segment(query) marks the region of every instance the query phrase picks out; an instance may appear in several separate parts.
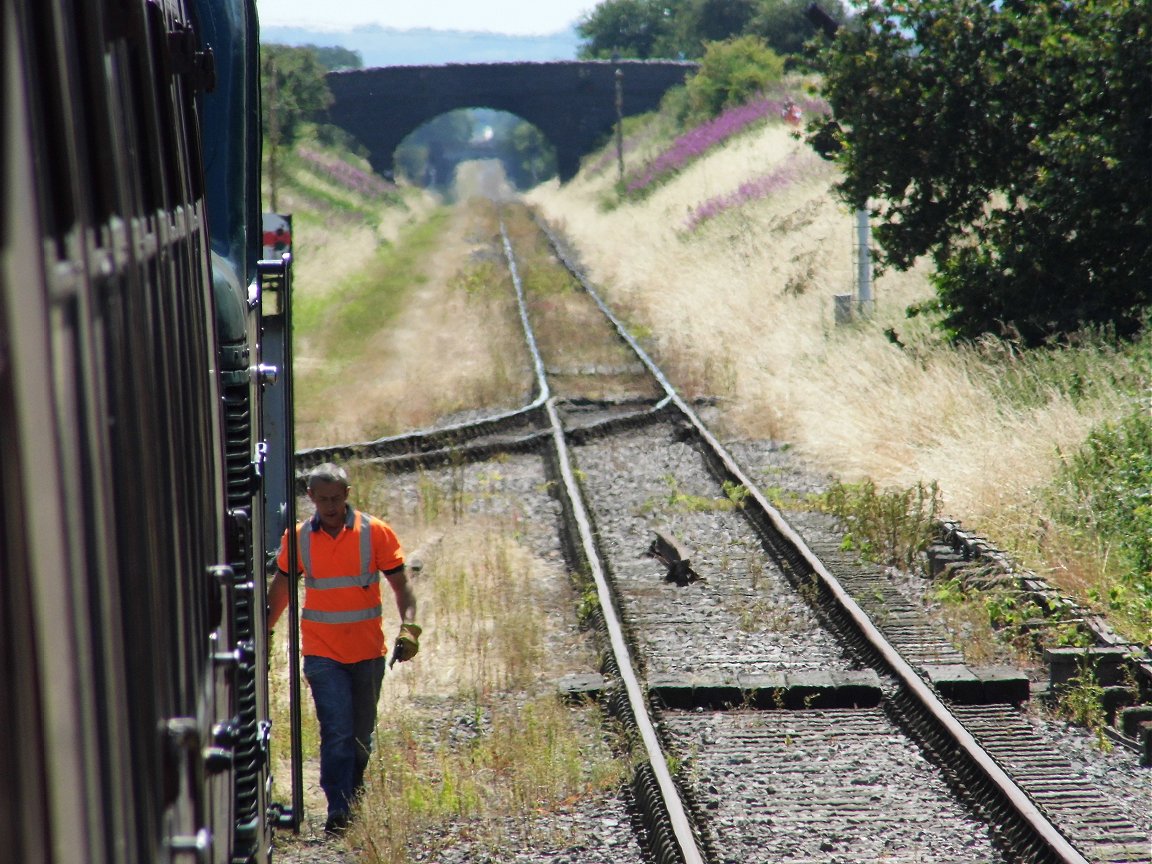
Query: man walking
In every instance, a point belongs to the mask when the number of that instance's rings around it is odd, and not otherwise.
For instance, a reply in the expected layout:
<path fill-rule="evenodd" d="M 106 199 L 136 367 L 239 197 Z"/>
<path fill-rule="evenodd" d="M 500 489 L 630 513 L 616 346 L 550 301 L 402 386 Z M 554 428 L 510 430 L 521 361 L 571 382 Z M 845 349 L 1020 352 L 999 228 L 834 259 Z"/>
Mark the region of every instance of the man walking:
<path fill-rule="evenodd" d="M 361 789 L 372 746 L 377 709 L 386 660 L 386 643 L 382 620 L 381 571 L 393 590 L 401 621 L 393 658 L 402 662 L 416 656 L 421 628 L 414 623 L 417 602 L 407 577 L 400 543 L 390 526 L 381 520 L 351 508 L 347 502 L 350 487 L 345 469 L 327 462 L 310 472 L 307 491 L 315 509 L 313 517 L 297 525 L 297 572 L 304 573 L 305 597 L 301 618 L 303 670 L 312 692 L 320 727 L 320 783 L 329 803 L 325 832 L 338 835 L 347 828 L 352 806 Z M 286 531 L 277 557 L 278 570 L 269 588 L 269 628 L 273 626 L 288 604 L 288 537 Z"/>

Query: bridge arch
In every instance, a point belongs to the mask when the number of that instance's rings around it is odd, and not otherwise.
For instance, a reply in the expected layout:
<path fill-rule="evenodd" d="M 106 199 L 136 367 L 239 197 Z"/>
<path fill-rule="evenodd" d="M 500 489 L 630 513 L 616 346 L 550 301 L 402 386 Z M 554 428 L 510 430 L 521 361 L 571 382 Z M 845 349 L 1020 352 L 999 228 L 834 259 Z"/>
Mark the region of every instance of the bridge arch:
<path fill-rule="evenodd" d="M 392 171 L 394 150 L 408 134 L 437 116 L 459 108 L 489 108 L 514 114 L 536 126 L 555 147 L 560 178 L 564 182 L 576 175 L 581 157 L 600 144 L 611 132 L 616 120 L 616 70 L 621 70 L 622 113 L 627 116 L 654 110 L 667 89 L 682 83 L 698 64 L 674 61 L 561 61 L 544 63 L 449 64 L 440 66 L 399 66 L 328 73 L 327 80 L 335 100 L 328 110 L 329 121 L 351 133 L 368 149 L 371 166 L 381 174 Z"/>
<path fill-rule="evenodd" d="M 423 186 L 433 186 L 447 192 L 453 184 L 456 170 L 461 164 L 471 161 L 493 161 L 501 163 L 504 177 L 516 188 L 525 189 L 558 175 L 555 148 L 540 130 L 518 115 L 489 108 L 457 109 L 433 119 L 406 136 L 393 152 L 394 170 Z"/>

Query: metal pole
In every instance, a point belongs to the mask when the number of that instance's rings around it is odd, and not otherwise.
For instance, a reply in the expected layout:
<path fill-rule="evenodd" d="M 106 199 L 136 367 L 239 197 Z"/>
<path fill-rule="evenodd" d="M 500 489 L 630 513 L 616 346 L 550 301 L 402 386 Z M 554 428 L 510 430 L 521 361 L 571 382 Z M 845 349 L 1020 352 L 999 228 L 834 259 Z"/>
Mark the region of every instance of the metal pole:
<path fill-rule="evenodd" d="M 264 326 L 261 355 L 281 368 L 278 380 L 264 391 L 261 409 L 268 456 L 264 478 L 265 530 L 263 545 L 266 554 L 273 554 L 280 544 L 280 538 L 286 531 L 288 562 L 297 561 L 293 383 L 291 310 L 292 255 L 286 252 L 278 259 L 260 260 L 257 265 L 260 276 Z M 277 826 L 299 832 L 303 819 L 302 743 L 301 733 L 298 572 L 290 562 L 288 580 L 289 705 L 289 733 L 291 764 L 291 803 L 288 809 L 280 808 Z"/>
<path fill-rule="evenodd" d="M 856 211 L 857 223 L 857 262 L 858 304 L 860 312 L 866 315 L 871 311 L 872 298 L 869 211 L 865 208 L 861 208 Z"/>
<path fill-rule="evenodd" d="M 615 71 L 615 98 L 616 120 L 616 145 L 618 169 L 618 182 L 622 184 L 624 175 L 622 118 L 623 114 L 623 72 L 618 66 Z"/>
<path fill-rule="evenodd" d="M 304 814 L 304 799 L 302 770 L 301 695 L 299 611 L 297 554 L 295 473 L 294 406 L 292 333 L 290 328 L 292 295 L 290 255 L 283 255 L 288 275 L 283 296 L 284 320 L 290 325 L 284 334 L 284 357 L 287 370 L 284 406 L 287 476 L 287 490 L 286 499 L 289 561 L 291 568 L 289 580 L 289 622 L 291 759 L 292 769 L 292 830 L 299 834 Z"/>

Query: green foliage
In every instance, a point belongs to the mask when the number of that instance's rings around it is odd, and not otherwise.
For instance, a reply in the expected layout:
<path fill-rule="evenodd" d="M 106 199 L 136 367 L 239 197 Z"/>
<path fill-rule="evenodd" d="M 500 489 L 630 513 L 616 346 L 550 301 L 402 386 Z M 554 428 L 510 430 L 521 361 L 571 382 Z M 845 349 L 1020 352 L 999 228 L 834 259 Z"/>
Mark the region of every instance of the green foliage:
<path fill-rule="evenodd" d="M 661 499 L 647 502 L 643 508 L 646 513 L 662 509 L 683 512 L 699 512 L 730 511 L 740 508 L 748 492 L 738 485 L 728 483 L 724 487 L 725 497 L 721 498 L 697 495 L 681 490 L 677 480 L 673 475 L 667 475 L 663 479 L 668 488 L 667 494 Z"/>
<path fill-rule="evenodd" d="M 762 4 L 756 0 L 686 0 L 681 6 L 675 22 L 676 42 L 679 50 L 689 57 L 707 56 L 709 43 L 736 39 L 744 35 Z"/>
<path fill-rule="evenodd" d="M 518 121 L 511 129 L 509 136 L 509 146 L 512 152 L 512 170 L 509 178 L 519 188 L 524 189 L 531 188 L 556 175 L 557 171 L 554 147 L 537 127 L 525 121 Z"/>
<path fill-rule="evenodd" d="M 738 508 L 742 508 L 749 494 L 748 488 L 741 484 L 726 480 L 722 485 L 725 494 L 730 501 Z"/>
<path fill-rule="evenodd" d="M 441 164 L 443 151 L 463 147 L 472 138 L 474 127 L 471 111 L 467 109 L 459 109 L 444 113 L 423 124 L 411 133 L 400 143 L 395 152 L 395 163 L 411 181 L 420 182 L 424 180 L 429 167 Z M 452 178 L 437 178 L 437 183 L 450 183 Z"/>
<path fill-rule="evenodd" d="M 1104 728 L 1107 724 L 1107 714 L 1103 704 L 1104 690 L 1090 668 L 1082 668 L 1078 675 L 1069 680 L 1059 694 L 1058 705 L 1061 713 L 1072 721 L 1088 728 L 1096 733 L 1098 745 L 1103 749 L 1111 749 L 1111 742 L 1104 734 Z"/>
<path fill-rule="evenodd" d="M 328 107 L 333 99 L 324 78 L 325 70 L 314 49 L 272 44 L 261 45 L 262 127 L 265 140 L 275 147 L 288 146 L 295 140 L 302 123 Z"/>
<path fill-rule="evenodd" d="M 968 347 L 980 362 L 973 373 L 997 400 L 1009 406 L 1022 408 L 1043 406 L 1059 395 L 1077 405 L 1114 394 L 1137 394 L 1145 386 L 1152 357 L 1152 330 L 1145 339 L 1123 343 L 1107 328 L 1090 328 L 1059 342 L 1057 350 L 1024 348 L 1018 341 L 987 336 Z"/>
<path fill-rule="evenodd" d="M 780 55 L 798 55 L 816 29 L 804 14 L 810 0 L 605 0 L 593 8 L 576 26 L 583 41 L 578 54 L 585 59 L 682 57 L 694 60 L 702 56 L 708 43 L 750 35 L 760 37 Z M 837 4 L 831 4 L 830 13 L 838 19 L 842 14 Z"/>
<path fill-rule="evenodd" d="M 694 114 L 706 118 L 718 116 L 724 109 L 743 104 L 781 80 L 784 72 L 783 60 L 771 50 L 761 38 L 747 35 L 728 42 L 715 42 L 707 45 L 699 70 L 687 83 L 688 98 Z"/>
<path fill-rule="evenodd" d="M 872 207 L 880 262 L 903 269 L 926 254 L 936 263 L 936 287 L 946 332 L 965 339 L 986 332 L 1014 332 L 1029 345 L 1092 323 L 1111 323 L 1120 335 L 1131 335 L 1140 327 L 1142 310 L 1152 301 L 1152 245 L 1147 242 L 1152 223 L 1152 94 L 1147 71 L 1152 65 L 1152 10 L 1144 0 L 1086 0 L 1078 3 L 969 0 L 881 0 L 859 3 L 859 18 L 826 43 L 818 59 L 824 73 L 824 94 L 834 111 L 844 178 L 838 190 L 846 203 Z M 812 124 L 809 141 L 815 145 L 820 124 Z"/>
<path fill-rule="evenodd" d="M 680 4 L 654 0 L 604 0 L 584 16 L 577 25 L 577 32 L 584 41 L 579 50 L 579 56 L 584 59 L 608 59 L 614 56 L 639 59 L 673 55 L 671 38 L 674 7 Z"/>
<path fill-rule="evenodd" d="M 940 491 L 935 481 L 929 484 L 919 483 L 905 490 L 879 490 L 870 479 L 858 484 L 837 483 L 816 502 L 822 511 L 838 516 L 848 527 L 844 546 L 858 551 L 864 558 L 886 564 L 909 567 L 915 563 L 919 555 L 934 538 L 935 524 L 941 505 Z"/>
<path fill-rule="evenodd" d="M 805 13 L 813 0 L 776 0 L 760 3 L 759 8 L 745 28 L 747 34 L 760 36 L 778 54 L 790 58 L 802 56 L 806 43 L 819 32 Z M 834 20 L 841 21 L 843 17 L 843 8 L 839 2 L 827 2 L 822 4 L 824 11 Z"/>
<path fill-rule="evenodd" d="M 1105 591 L 1092 591 L 1091 599 L 1135 622 L 1146 639 L 1152 639 L 1152 414 L 1145 404 L 1117 423 L 1107 423 L 1094 430 L 1077 452 L 1065 458 L 1052 495 L 1058 519 L 1115 553 L 1112 558 L 1116 578 Z"/>
<path fill-rule="evenodd" d="M 363 59 L 360 52 L 340 46 L 317 46 L 308 44 L 300 47 L 312 50 L 321 66 L 328 71 L 348 69 L 363 69 Z"/>
<path fill-rule="evenodd" d="M 264 151 L 268 160 L 268 180 L 270 191 L 269 210 L 278 211 L 277 198 L 283 159 L 297 139 L 304 123 L 329 106 L 333 99 L 324 77 L 325 71 L 313 49 L 271 44 L 261 45 L 260 64 L 261 90 L 261 116 Z"/>

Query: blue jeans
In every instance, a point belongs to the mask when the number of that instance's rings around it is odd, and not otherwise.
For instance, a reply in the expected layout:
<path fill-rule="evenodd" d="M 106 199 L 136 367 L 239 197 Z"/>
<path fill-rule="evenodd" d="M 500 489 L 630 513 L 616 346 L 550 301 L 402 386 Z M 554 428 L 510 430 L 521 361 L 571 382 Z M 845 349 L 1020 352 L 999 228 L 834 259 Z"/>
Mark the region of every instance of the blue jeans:
<path fill-rule="evenodd" d="M 347 814 L 362 785 L 372 747 L 380 692 L 385 670 L 385 658 L 381 657 L 347 665 L 323 656 L 305 655 L 303 665 L 304 673 L 312 692 L 320 727 L 320 783 L 328 802 L 328 815 Z"/>

